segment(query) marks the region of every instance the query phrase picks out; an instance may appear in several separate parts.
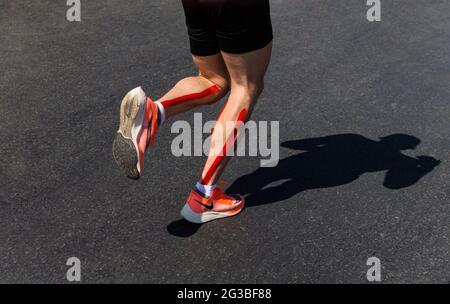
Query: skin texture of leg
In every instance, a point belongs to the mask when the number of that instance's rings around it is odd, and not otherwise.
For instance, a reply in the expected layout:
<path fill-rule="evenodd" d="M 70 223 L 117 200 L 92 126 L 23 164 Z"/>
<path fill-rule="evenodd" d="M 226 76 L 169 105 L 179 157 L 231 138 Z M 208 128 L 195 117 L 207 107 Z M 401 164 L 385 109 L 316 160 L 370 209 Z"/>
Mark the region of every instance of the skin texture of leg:
<path fill-rule="evenodd" d="M 233 147 L 233 144 L 239 134 L 234 134 L 227 125 L 233 124 L 238 125 L 247 121 L 250 117 L 258 98 L 263 91 L 264 83 L 264 77 L 271 59 L 272 42 L 269 45 L 259 50 L 244 54 L 233 54 L 221 53 L 230 77 L 231 91 L 229 98 L 217 119 L 216 126 L 211 136 L 211 147 L 209 155 L 202 173 L 201 183 L 208 185 L 216 184 L 231 157 L 226 157 L 224 152 Z M 218 156 L 217 152 L 221 153 Z"/>
<path fill-rule="evenodd" d="M 214 103 L 218 101 L 228 93 L 229 89 L 229 75 L 221 54 L 216 54 L 211 56 L 192 56 L 193 60 L 199 71 L 199 75 L 185 78 L 178 82 L 172 89 L 159 99 L 165 108 L 166 117 L 168 118 L 180 113 L 186 112 L 200 106 Z"/>

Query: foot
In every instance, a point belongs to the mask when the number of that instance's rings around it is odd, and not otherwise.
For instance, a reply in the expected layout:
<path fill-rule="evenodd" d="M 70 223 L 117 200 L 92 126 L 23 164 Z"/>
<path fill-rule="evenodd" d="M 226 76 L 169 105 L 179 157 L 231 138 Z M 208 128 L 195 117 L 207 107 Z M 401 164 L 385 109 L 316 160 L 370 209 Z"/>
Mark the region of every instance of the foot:
<path fill-rule="evenodd" d="M 226 195 L 220 188 L 216 188 L 211 196 L 207 198 L 203 196 L 196 190 L 192 190 L 183 209 L 182 208 L 181 214 L 187 221 L 199 224 L 205 223 L 213 220 L 232 216 L 236 215 L 242 211 L 246 202 L 243 197 L 239 195 Z"/>
<path fill-rule="evenodd" d="M 158 130 L 157 118 L 158 112 L 156 104 L 149 98 L 146 95 L 142 88 L 138 87 L 129 92 L 122 101 L 120 111 L 120 126 L 113 144 L 113 156 L 117 165 L 129 178 L 138 179 L 142 174 L 143 165 L 145 152 L 148 146 L 153 145 L 154 138 Z"/>

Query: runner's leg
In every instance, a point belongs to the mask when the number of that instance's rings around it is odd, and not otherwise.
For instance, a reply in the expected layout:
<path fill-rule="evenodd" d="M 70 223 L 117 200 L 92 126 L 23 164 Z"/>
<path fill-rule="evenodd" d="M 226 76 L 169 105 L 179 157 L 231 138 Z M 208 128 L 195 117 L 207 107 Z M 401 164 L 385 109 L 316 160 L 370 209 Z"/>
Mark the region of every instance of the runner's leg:
<path fill-rule="evenodd" d="M 202 173 L 202 177 L 200 183 L 204 185 L 212 185 L 216 184 L 230 158 L 225 155 L 233 145 L 236 140 L 234 132 L 228 132 L 226 125 L 231 123 L 237 126 L 242 123 L 244 123 L 249 119 L 258 98 L 262 92 L 264 87 L 264 76 L 271 58 L 272 42 L 269 45 L 259 50 L 243 54 L 232 54 L 221 52 L 230 76 L 231 88 L 231 93 L 218 118 L 216 125 L 221 127 L 214 129 L 211 138 L 211 147 L 210 152 Z"/>
<path fill-rule="evenodd" d="M 197 67 L 199 72 L 199 76 L 188 77 L 181 80 L 168 92 L 157 101 L 164 106 L 166 118 L 188 111 L 200 106 L 215 103 L 227 94 L 229 90 L 229 75 L 221 54 L 219 53 L 211 56 L 198 56 L 192 55 L 193 61 Z"/>

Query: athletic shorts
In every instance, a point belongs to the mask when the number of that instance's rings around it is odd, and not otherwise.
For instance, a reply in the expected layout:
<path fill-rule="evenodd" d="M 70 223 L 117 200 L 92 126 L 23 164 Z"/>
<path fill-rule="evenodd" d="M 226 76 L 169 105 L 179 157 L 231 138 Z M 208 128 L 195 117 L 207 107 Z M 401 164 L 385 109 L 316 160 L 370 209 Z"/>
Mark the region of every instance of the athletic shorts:
<path fill-rule="evenodd" d="M 191 53 L 198 56 L 208 56 L 216 54 L 222 51 L 227 53 L 240 54 L 249 52 L 263 48 L 271 42 L 273 38 L 269 0 L 182 0 L 183 6 L 185 11 L 186 21 L 190 43 Z"/>

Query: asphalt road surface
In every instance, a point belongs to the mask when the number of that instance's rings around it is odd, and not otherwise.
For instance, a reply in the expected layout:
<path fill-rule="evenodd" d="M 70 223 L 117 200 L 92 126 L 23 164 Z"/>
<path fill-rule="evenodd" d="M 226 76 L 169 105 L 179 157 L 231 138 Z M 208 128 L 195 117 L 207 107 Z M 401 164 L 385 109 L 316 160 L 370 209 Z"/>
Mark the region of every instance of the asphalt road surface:
<path fill-rule="evenodd" d="M 381 260 L 381 280 L 386 283 L 447 283 L 450 279 L 450 219 L 449 196 L 450 182 L 450 2 L 446 0 L 382 1 L 381 22 L 368 22 L 366 0 L 271 0 L 275 39 L 273 57 L 266 81 L 266 88 L 252 119 L 258 121 L 280 121 L 280 162 L 277 168 L 259 168 L 259 157 L 243 157 L 233 160 L 225 175 L 230 187 L 246 195 L 249 207 L 239 216 L 198 226 L 180 220 L 179 212 L 189 191 L 198 178 L 204 161 L 203 157 L 174 157 L 171 152 L 173 120 L 166 123 L 158 137 L 156 148 L 149 153 L 143 178 L 137 182 L 124 178 L 112 164 L 111 144 L 118 125 L 119 102 L 128 90 L 141 84 L 156 99 L 180 78 L 196 73 L 190 59 L 182 8 L 179 1 L 103 1 L 82 1 L 81 22 L 68 22 L 66 1 L 4 1 L 0 2 L 0 260 L 0 283 L 66 283 L 67 259 L 75 256 L 81 260 L 82 283 L 366 283 L 367 259 L 375 256 Z M 215 118 L 222 103 L 200 109 L 205 120 Z M 180 115 L 178 119 L 193 122 L 193 112 Z"/>

